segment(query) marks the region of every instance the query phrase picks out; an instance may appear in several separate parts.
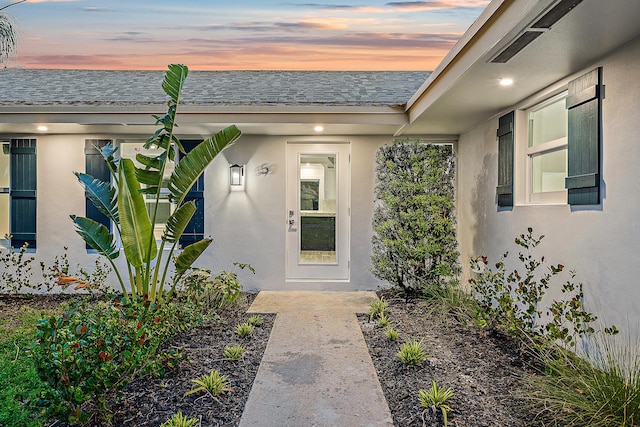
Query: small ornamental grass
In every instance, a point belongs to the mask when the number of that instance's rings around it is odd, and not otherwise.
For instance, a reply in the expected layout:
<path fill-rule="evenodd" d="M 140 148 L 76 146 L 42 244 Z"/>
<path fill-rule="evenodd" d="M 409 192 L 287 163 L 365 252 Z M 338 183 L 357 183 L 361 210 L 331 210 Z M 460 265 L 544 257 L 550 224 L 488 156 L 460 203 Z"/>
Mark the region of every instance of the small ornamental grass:
<path fill-rule="evenodd" d="M 389 325 L 390 321 L 383 312 L 378 318 L 378 326 L 383 328 Z"/>
<path fill-rule="evenodd" d="M 228 360 L 232 360 L 235 361 L 240 359 L 243 355 L 245 351 L 245 346 L 241 345 L 236 345 L 232 346 L 226 345 L 223 353 L 223 357 Z"/>
<path fill-rule="evenodd" d="M 621 342 L 611 335 L 602 334 L 595 337 L 594 346 L 589 357 L 582 359 L 567 351 L 561 353 L 545 360 L 547 368 L 546 375 L 537 375 L 532 377 L 534 391 L 529 397 L 540 410 L 545 421 L 549 421 L 549 426 L 586 427 L 604 427 L 611 426 L 630 427 L 640 425 L 640 342 Z"/>
<path fill-rule="evenodd" d="M 251 336 L 254 330 L 254 326 L 249 323 L 250 322 L 246 322 L 241 324 L 237 325 L 236 330 L 236 332 L 240 337 L 245 338 Z"/>
<path fill-rule="evenodd" d="M 403 364 L 410 366 L 415 366 L 421 364 L 425 360 L 427 356 L 424 352 L 422 346 L 423 341 L 412 340 L 414 341 L 403 343 L 397 356 Z"/>
<path fill-rule="evenodd" d="M 209 373 L 190 381 L 198 386 L 186 392 L 185 391 L 185 396 L 200 392 L 205 392 L 214 397 L 219 395 L 226 391 L 233 391 L 229 386 L 229 382 L 226 376 L 220 374 L 218 370 L 213 370 Z"/>
<path fill-rule="evenodd" d="M 446 403 L 448 399 L 452 397 L 454 393 L 450 388 L 446 389 L 438 387 L 435 381 L 432 381 L 432 386 L 430 390 L 422 389 L 419 390 L 419 400 L 422 407 L 431 408 L 434 412 L 438 409 L 441 411 L 444 425 L 446 427 L 448 423 L 447 414 L 451 409 Z"/>
<path fill-rule="evenodd" d="M 264 320 L 261 316 L 257 315 L 256 315 L 249 317 L 248 323 L 253 326 L 256 327 L 262 326 L 264 322 Z"/>
<path fill-rule="evenodd" d="M 380 299 L 375 301 L 370 304 L 369 312 L 368 312 L 370 320 L 371 321 L 376 318 L 378 318 L 385 313 L 388 307 L 388 302 L 383 298 L 385 297 L 380 297 Z"/>
<path fill-rule="evenodd" d="M 188 418 L 181 413 L 183 412 L 178 412 L 171 418 L 161 425 L 161 427 L 197 427 L 199 422 L 198 418 Z"/>
<path fill-rule="evenodd" d="M 384 333 L 387 338 L 391 341 L 395 341 L 398 339 L 399 335 L 399 333 L 392 327 L 390 327 L 386 329 Z"/>

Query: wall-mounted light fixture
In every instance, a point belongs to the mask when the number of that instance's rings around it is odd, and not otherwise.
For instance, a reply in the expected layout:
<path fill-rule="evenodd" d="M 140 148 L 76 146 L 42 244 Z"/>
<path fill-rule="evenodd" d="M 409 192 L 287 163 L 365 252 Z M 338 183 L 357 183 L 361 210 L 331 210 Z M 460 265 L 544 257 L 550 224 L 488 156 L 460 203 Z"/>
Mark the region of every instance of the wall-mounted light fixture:
<path fill-rule="evenodd" d="M 242 186 L 243 182 L 244 172 L 244 166 L 242 165 L 234 164 L 230 166 L 230 185 L 235 187 L 240 186 Z"/>

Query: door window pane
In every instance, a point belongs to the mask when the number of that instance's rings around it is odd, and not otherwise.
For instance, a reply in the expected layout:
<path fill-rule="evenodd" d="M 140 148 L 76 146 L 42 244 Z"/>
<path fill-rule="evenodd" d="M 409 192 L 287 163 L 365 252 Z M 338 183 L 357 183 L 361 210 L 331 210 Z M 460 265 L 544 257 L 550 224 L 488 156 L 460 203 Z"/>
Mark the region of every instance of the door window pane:
<path fill-rule="evenodd" d="M 333 263 L 337 262 L 336 253 L 336 174 L 335 167 L 336 155 L 305 155 L 300 158 L 299 172 L 300 180 L 299 184 L 300 198 L 300 262 L 307 263 Z"/>

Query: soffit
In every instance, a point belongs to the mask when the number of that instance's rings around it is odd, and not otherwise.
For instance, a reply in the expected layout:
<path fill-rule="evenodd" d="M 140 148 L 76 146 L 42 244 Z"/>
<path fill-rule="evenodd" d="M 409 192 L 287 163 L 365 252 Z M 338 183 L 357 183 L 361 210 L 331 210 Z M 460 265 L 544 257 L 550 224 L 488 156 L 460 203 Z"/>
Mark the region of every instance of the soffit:
<path fill-rule="evenodd" d="M 584 0 L 553 26 L 506 63 L 498 64 L 489 62 L 507 46 L 538 17 L 556 3 L 551 0 L 516 0 L 512 1 L 494 1 L 498 6 L 473 30 L 475 34 L 462 39 L 465 45 L 454 49 L 454 55 L 445 59 L 445 63 L 431 75 L 426 84 L 409 103 L 410 124 L 403 129 L 403 133 L 429 133 L 458 134 L 463 133 L 489 118 L 523 101 L 537 92 L 582 70 L 626 43 L 640 37 L 640 1 L 618 0 Z M 500 77 L 511 77 L 515 83 L 509 87 L 502 87 L 498 84 Z"/>

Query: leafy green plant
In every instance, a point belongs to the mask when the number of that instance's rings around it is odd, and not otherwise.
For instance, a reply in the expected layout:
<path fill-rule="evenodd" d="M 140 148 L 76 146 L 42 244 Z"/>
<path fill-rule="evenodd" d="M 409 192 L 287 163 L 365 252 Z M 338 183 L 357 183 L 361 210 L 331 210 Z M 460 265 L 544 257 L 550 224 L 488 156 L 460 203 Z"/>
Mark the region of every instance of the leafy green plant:
<path fill-rule="evenodd" d="M 370 305 L 368 313 L 370 321 L 384 314 L 388 308 L 388 302 L 384 299 L 384 295 L 377 300 L 373 301 Z"/>
<path fill-rule="evenodd" d="M 183 412 L 179 412 L 174 414 L 171 418 L 161 425 L 161 427 L 197 427 L 199 422 L 198 418 L 188 418 L 181 413 Z"/>
<path fill-rule="evenodd" d="M 375 191 L 376 203 L 373 220 L 374 235 L 372 239 L 371 271 L 375 276 L 400 288 L 407 294 L 418 293 L 428 286 L 443 286 L 460 272 L 457 247 L 454 193 L 455 167 L 455 156 L 451 145 L 424 144 L 418 140 L 395 140 L 390 144 L 382 146 L 376 154 L 376 178 Z"/>
<path fill-rule="evenodd" d="M 413 366 L 421 364 L 425 359 L 426 361 L 427 356 L 424 352 L 422 345 L 423 341 L 412 340 L 414 341 L 403 343 L 399 351 L 396 356 L 399 358 L 402 363 L 406 365 Z"/>
<path fill-rule="evenodd" d="M 48 316 L 38 321 L 37 342 L 30 351 L 39 376 L 50 387 L 44 397 L 48 404 L 50 413 L 68 418 L 72 422 L 83 422 L 94 407 L 103 411 L 106 406 L 105 395 L 111 391 L 121 389 L 136 375 L 147 373 L 161 375 L 174 368 L 185 356 L 181 349 L 162 350 L 161 344 L 173 334 L 196 323 L 202 319 L 199 311 L 188 303 L 179 303 L 176 299 L 170 304 L 156 304 L 147 299 L 122 297 L 112 300 L 85 303 L 72 307 L 61 315 Z"/>
<path fill-rule="evenodd" d="M 226 345 L 224 350 L 223 353 L 223 357 L 228 360 L 234 360 L 232 361 L 238 360 L 243 356 L 246 349 L 245 346 L 241 345 L 236 345 L 232 346 Z"/>
<path fill-rule="evenodd" d="M 446 389 L 438 387 L 435 381 L 432 381 L 432 386 L 430 390 L 422 389 L 419 390 L 419 400 L 422 407 L 431 408 L 434 412 L 438 409 L 440 410 L 443 418 L 443 423 L 445 427 L 448 425 L 447 413 L 452 409 L 445 403 L 454 395 L 453 389 L 448 388 Z"/>
<path fill-rule="evenodd" d="M 233 391 L 229 386 L 229 382 L 226 376 L 220 374 L 218 370 L 213 370 L 209 373 L 190 381 L 198 386 L 190 390 L 185 393 L 185 396 L 199 392 L 205 392 L 214 397 L 219 395 L 227 391 Z"/>
<path fill-rule="evenodd" d="M 390 327 L 386 329 L 384 333 L 387 338 L 391 341 L 395 341 L 398 339 L 399 335 L 397 331 L 392 327 Z"/>
<path fill-rule="evenodd" d="M 248 323 L 253 326 L 256 327 L 263 325 L 264 321 L 264 320 L 261 316 L 257 315 L 254 315 L 249 318 Z"/>
<path fill-rule="evenodd" d="M 236 302 L 242 290 L 242 286 L 237 277 L 237 274 L 223 270 L 218 274 L 213 277 L 211 270 L 199 268 L 192 268 L 189 273 L 183 276 L 179 282 L 179 289 L 183 289 L 193 299 L 207 306 L 218 308 Z M 233 264 L 241 269 L 247 269 L 255 274 L 253 267 L 249 264 L 234 262 Z"/>
<path fill-rule="evenodd" d="M 388 326 L 390 322 L 388 318 L 386 317 L 385 313 L 383 313 L 379 315 L 378 320 L 378 326 L 380 327 L 384 327 Z"/>
<path fill-rule="evenodd" d="M 630 427 L 640 425 L 640 342 L 621 341 L 609 334 L 601 334 L 594 336 L 589 354 L 582 359 L 568 351 L 543 353 L 542 357 L 546 367 L 546 375 L 536 375 L 531 377 L 533 392 L 527 395 L 548 426 L 595 427 L 615 426 Z"/>
<path fill-rule="evenodd" d="M 494 268 L 490 267 L 487 256 L 479 257 L 472 261 L 472 269 L 476 275 L 469 280 L 474 297 L 478 303 L 475 324 L 479 326 L 494 329 L 499 327 L 503 328 L 514 337 L 523 338 L 532 338 L 541 337 L 553 342 L 557 341 L 566 347 L 575 348 L 578 339 L 589 335 L 596 331 L 591 325 L 597 320 L 596 316 L 584 309 L 582 285 L 574 283 L 575 272 L 571 271 L 569 277 L 561 287 L 563 297 L 553 301 L 546 311 L 548 322 L 541 325 L 542 310 L 541 302 L 548 289 L 565 269 L 563 264 L 547 265 L 544 257 L 537 258 L 534 254 L 534 250 L 540 243 L 545 235 L 534 237 L 532 228 L 528 228 L 527 233 L 516 238 L 515 243 L 522 248 L 517 257 L 523 266 L 524 275 L 516 269 L 508 271 L 506 260 L 509 252 L 505 252 Z M 613 326 L 605 329 L 605 332 L 616 333 L 617 329 Z"/>
<path fill-rule="evenodd" d="M 175 133 L 177 110 L 182 89 L 189 70 L 183 65 L 171 64 L 162 83 L 163 90 L 170 97 L 167 113 L 160 116 L 153 116 L 160 127 L 145 143 L 144 148 L 158 147 L 159 155 L 149 156 L 138 153 L 135 160 L 144 166 L 138 169 L 131 159 L 114 157 L 118 149 L 109 144 L 99 150 L 104 158 L 111 173 L 114 183 L 102 181 L 84 173 L 75 173 L 91 203 L 112 221 L 122 243 L 126 260 L 126 269 L 122 273 L 114 261 L 120 254 L 115 235 L 102 224 L 91 219 L 72 215 L 78 233 L 89 246 L 105 257 L 115 272 L 123 293 L 128 294 L 124 276 L 128 276 L 132 296 L 147 296 L 152 302 L 161 299 L 170 265 L 174 265 L 175 272 L 171 286 L 172 292 L 181 278 L 211 243 L 211 238 L 206 238 L 186 246 L 174 259 L 173 253 L 178 249 L 179 240 L 196 210 L 195 201 L 186 201 L 186 196 L 204 170 L 221 151 L 240 137 L 240 131 L 234 126 L 230 126 L 203 141 L 187 154 Z M 168 219 L 158 246 L 154 233 L 158 209 L 165 188 L 176 208 Z M 176 156 L 177 150 L 185 154 L 176 166 L 168 182 L 164 177 L 166 169 Z M 169 248 L 166 260 L 162 260 L 167 244 Z"/>
<path fill-rule="evenodd" d="M 28 243 L 25 243 L 17 252 L 13 246 L 10 249 L 0 248 L 0 292 L 5 293 L 18 293 L 25 289 L 32 289 L 32 277 L 33 271 L 31 265 L 36 258 L 27 254 Z M 10 234 L 4 237 L 10 239 Z"/>
<path fill-rule="evenodd" d="M 236 332 L 240 337 L 245 338 L 251 336 L 254 331 L 254 326 L 249 323 L 249 322 L 239 324 L 236 328 Z"/>

